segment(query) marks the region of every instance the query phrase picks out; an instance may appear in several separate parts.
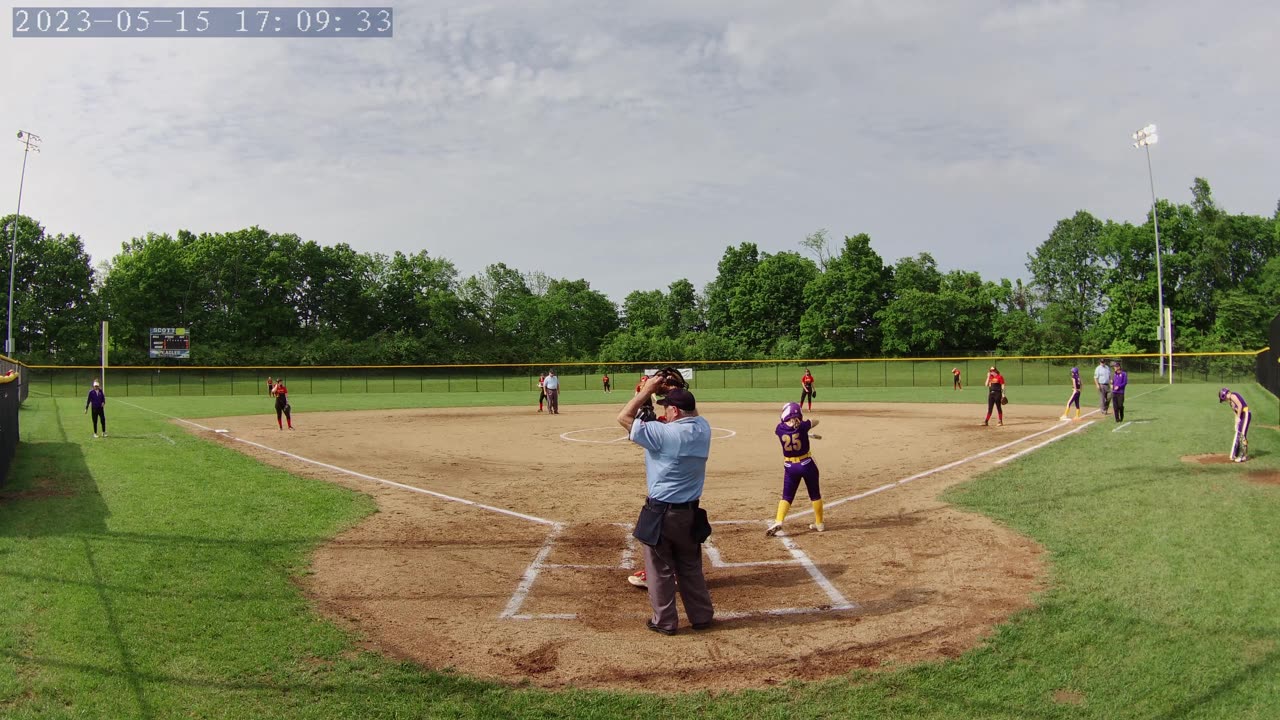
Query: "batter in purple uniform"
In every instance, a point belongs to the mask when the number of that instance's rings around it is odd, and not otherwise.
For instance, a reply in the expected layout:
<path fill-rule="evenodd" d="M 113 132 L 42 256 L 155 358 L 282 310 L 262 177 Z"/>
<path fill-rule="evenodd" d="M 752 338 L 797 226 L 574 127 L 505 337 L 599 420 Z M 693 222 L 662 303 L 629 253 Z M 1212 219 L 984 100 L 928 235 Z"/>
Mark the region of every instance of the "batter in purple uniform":
<path fill-rule="evenodd" d="M 818 420 L 807 420 L 803 418 L 801 405 L 797 403 L 787 403 L 783 407 L 779 423 L 774 430 L 781 444 L 784 457 L 784 476 L 782 498 L 779 503 L 775 519 L 766 530 L 766 536 L 775 536 L 782 528 L 783 522 L 795 498 L 800 482 L 803 481 L 814 511 L 815 521 L 808 528 L 822 533 L 825 529 L 823 519 L 823 505 L 821 497 L 818 466 L 810 453 L 810 438 L 821 439 L 819 435 L 810 433 L 811 429 L 818 425 Z"/>

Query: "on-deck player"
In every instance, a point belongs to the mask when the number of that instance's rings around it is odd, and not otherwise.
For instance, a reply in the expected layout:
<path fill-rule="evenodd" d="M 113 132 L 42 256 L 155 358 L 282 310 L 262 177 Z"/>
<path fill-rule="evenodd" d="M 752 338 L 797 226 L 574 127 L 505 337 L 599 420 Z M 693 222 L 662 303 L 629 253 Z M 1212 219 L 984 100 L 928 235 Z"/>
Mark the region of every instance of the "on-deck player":
<path fill-rule="evenodd" d="M 1228 402 L 1235 416 L 1235 434 L 1231 451 L 1230 458 L 1233 462 L 1242 463 L 1247 459 L 1248 449 L 1247 435 L 1251 421 L 1251 413 L 1246 402 L 1241 394 L 1224 387 L 1219 392 L 1219 402 Z"/>

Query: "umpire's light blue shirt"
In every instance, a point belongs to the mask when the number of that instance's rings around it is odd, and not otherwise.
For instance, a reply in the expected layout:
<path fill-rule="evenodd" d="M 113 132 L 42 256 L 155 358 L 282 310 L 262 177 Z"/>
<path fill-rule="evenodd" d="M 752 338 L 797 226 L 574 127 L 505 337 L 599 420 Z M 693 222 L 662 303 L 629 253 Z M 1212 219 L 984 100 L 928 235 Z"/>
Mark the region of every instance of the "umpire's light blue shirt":
<path fill-rule="evenodd" d="M 1108 385 L 1111 381 L 1112 375 L 1110 370 L 1105 364 L 1099 364 L 1095 370 L 1094 374 L 1095 380 L 1099 385 Z"/>
<path fill-rule="evenodd" d="M 668 503 L 682 503 L 700 499 L 703 489 L 711 439 L 710 424 L 701 416 L 683 418 L 670 423 L 636 420 L 632 425 L 630 439 L 646 449 L 646 467 L 647 493 L 650 498 Z"/>

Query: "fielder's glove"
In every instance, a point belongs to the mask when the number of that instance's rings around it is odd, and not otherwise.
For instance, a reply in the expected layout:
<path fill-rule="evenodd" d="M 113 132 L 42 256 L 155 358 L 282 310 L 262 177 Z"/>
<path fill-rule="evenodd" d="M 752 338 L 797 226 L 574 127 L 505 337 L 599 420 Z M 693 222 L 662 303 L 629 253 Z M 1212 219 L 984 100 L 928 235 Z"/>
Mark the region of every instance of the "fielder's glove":
<path fill-rule="evenodd" d="M 1007 397 L 1007 395 L 1002 395 L 1001 401 L 1001 405 L 1007 405 L 1009 401 Z"/>
<path fill-rule="evenodd" d="M 635 419 L 646 422 L 652 422 L 657 420 L 656 410 L 651 400 L 641 406 L 637 412 Z"/>

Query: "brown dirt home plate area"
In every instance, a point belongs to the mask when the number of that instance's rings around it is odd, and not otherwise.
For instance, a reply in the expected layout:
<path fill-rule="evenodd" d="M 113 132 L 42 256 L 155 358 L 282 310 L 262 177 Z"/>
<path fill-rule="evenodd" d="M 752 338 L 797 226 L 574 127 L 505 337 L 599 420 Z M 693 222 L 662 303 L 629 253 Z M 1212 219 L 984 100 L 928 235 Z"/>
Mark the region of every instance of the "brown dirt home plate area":
<path fill-rule="evenodd" d="M 434 409 L 307 413 L 299 402 L 295 432 L 276 430 L 274 414 L 204 420 L 230 446 L 304 476 L 341 484 L 374 496 L 380 511 L 319 549 L 303 587 L 320 609 L 388 655 L 507 684 L 657 691 L 730 690 L 835 676 L 847 671 L 954 657 L 981 643 L 996 625 L 1030 604 L 1046 578 L 1038 545 L 1001 526 L 938 501 L 940 491 L 995 466 L 995 462 L 1088 423 L 1058 423 L 1056 407 L 1012 407 L 1004 427 L 981 427 L 982 406 L 853 403 L 816 406 L 810 417 L 822 420 L 814 446 L 826 507 L 826 533 L 807 530 L 812 518 L 803 487 L 783 532 L 772 539 L 763 533 L 779 499 L 782 471 L 779 445 L 773 432 L 781 404 L 703 404 L 702 411 L 715 430 L 703 502 L 715 526 L 704 556 L 718 621 L 710 630 L 694 632 L 683 615 L 680 634 L 669 638 L 647 631 L 648 597 L 625 580 L 643 561 L 630 531 L 645 492 L 642 450 L 627 441 L 615 418 L 624 396 L 615 405 L 563 406 L 560 415 L 539 414 L 530 407 Z"/>

